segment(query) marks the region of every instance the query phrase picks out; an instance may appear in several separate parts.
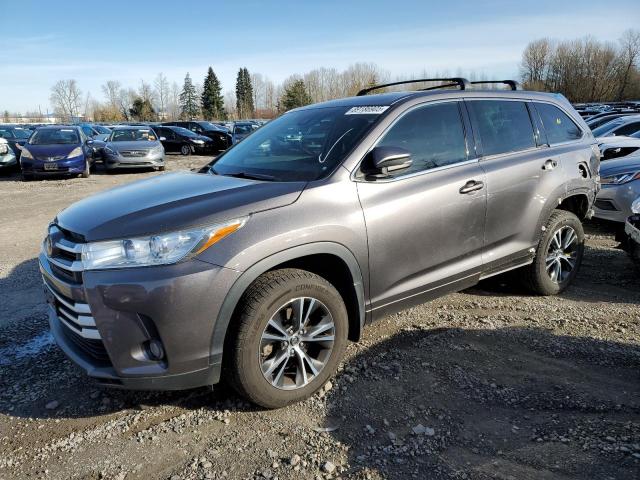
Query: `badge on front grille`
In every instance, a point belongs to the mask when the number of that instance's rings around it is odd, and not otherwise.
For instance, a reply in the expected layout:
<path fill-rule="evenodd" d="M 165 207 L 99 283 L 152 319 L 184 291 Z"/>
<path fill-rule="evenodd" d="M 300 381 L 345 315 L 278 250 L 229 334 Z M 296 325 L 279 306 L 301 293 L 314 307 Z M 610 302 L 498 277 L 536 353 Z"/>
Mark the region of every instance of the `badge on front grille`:
<path fill-rule="evenodd" d="M 52 257 L 53 252 L 53 248 L 51 236 L 50 234 L 46 236 L 45 243 L 45 247 L 46 253 L 48 257 Z"/>

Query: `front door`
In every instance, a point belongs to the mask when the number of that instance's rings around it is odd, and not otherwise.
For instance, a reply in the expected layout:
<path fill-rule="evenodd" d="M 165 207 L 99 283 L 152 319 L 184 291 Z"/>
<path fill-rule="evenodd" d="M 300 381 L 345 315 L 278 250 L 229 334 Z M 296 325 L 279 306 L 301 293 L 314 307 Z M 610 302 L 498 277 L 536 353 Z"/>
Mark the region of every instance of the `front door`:
<path fill-rule="evenodd" d="M 476 282 L 480 273 L 486 198 L 485 175 L 469 147 L 471 139 L 466 135 L 461 101 L 446 101 L 420 105 L 403 114 L 383 135 L 376 146 L 402 147 L 411 153 L 413 163 L 409 169 L 395 172 L 388 178 L 371 180 L 359 179 L 357 186 L 366 224 L 369 250 L 371 310 L 374 318 L 408 307 L 449 291 L 458 290 Z"/>

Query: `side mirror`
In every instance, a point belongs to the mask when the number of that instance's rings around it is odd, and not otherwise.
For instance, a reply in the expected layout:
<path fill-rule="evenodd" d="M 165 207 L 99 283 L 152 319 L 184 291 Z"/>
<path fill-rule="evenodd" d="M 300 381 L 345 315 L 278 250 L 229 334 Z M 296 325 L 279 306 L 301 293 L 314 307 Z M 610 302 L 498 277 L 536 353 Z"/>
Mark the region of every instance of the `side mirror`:
<path fill-rule="evenodd" d="M 386 176 L 393 172 L 409 168 L 412 164 L 411 153 L 404 148 L 391 146 L 387 147 L 381 146 L 373 149 L 366 155 L 361 165 L 361 171 L 366 175 L 377 175 Z"/>
<path fill-rule="evenodd" d="M 94 144 L 94 140 L 90 139 L 86 141 L 86 143 L 88 146 L 92 146 Z"/>
<path fill-rule="evenodd" d="M 159 141 L 166 141 L 166 137 L 159 137 Z"/>

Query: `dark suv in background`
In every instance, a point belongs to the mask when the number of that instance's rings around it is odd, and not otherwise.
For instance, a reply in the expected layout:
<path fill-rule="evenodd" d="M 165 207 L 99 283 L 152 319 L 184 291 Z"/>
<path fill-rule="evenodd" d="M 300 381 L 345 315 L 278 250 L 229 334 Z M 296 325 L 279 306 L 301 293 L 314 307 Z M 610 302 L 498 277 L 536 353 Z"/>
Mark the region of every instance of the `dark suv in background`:
<path fill-rule="evenodd" d="M 214 143 L 214 148 L 217 152 L 225 150 L 233 144 L 231 135 L 227 129 L 207 121 L 174 121 L 172 122 L 166 122 L 162 123 L 162 126 L 178 126 L 189 130 L 199 135 L 202 135 L 210 138 Z"/>
<path fill-rule="evenodd" d="M 60 212 L 50 225 L 39 260 L 50 305 L 50 326 L 59 346 L 91 376 L 106 385 L 139 389 L 180 389 L 215 384 L 223 376 L 243 395 L 264 407 L 278 407 L 306 398 L 321 387 L 338 367 L 348 340 L 358 340 L 366 323 L 441 295 L 467 288 L 483 279 L 516 269 L 521 280 L 536 294 L 548 295 L 563 292 L 577 275 L 585 249 L 581 219 L 589 216 L 598 186 L 599 153 L 590 129 L 562 95 L 518 91 L 516 82 L 507 83 L 513 90 L 477 90 L 463 78 L 444 79 L 450 88 L 369 95 L 369 88 L 358 96 L 295 109 L 269 123 L 214 160 L 205 173 L 173 173 L 136 182 L 85 199 Z"/>

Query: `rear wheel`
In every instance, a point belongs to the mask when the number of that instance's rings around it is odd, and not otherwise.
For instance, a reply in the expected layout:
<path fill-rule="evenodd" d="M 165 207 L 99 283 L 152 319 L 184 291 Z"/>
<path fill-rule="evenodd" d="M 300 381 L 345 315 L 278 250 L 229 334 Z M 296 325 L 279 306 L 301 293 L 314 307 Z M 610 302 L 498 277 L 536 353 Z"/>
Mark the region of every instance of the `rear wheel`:
<path fill-rule="evenodd" d="M 576 215 L 570 212 L 562 210 L 556 210 L 551 215 L 536 251 L 533 263 L 524 269 L 524 281 L 530 290 L 541 295 L 552 295 L 560 293 L 568 287 L 576 276 L 582 261 L 584 250 L 584 233 L 582 223 Z"/>
<path fill-rule="evenodd" d="M 257 279 L 246 291 L 239 305 L 235 332 L 225 354 L 228 380 L 238 392 L 253 402 L 267 408 L 278 408 L 307 398 L 320 388 L 335 371 L 345 349 L 348 330 L 348 320 L 346 308 L 340 295 L 332 285 L 322 277 L 306 271 L 294 269 L 283 269 L 266 273 Z"/>
<path fill-rule="evenodd" d="M 182 155 L 186 156 L 191 154 L 191 147 L 188 145 L 186 144 L 182 145 L 182 146 L 180 151 Z"/>

